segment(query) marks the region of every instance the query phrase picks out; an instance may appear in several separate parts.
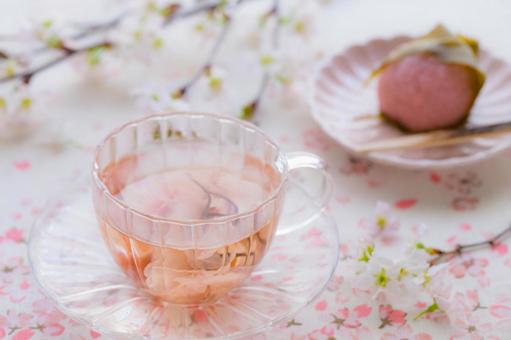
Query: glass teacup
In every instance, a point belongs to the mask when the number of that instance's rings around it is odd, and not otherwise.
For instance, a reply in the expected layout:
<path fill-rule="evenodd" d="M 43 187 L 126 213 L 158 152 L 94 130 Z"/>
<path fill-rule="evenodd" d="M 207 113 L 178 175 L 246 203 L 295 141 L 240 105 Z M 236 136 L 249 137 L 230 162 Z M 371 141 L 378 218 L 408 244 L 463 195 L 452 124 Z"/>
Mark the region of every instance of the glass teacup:
<path fill-rule="evenodd" d="M 307 152 L 283 154 L 275 143 L 254 125 L 237 119 L 207 114 L 187 113 L 172 113 L 150 116 L 128 123 L 115 130 L 98 146 L 93 169 L 93 196 L 96 213 L 103 237 L 114 259 L 126 274 L 148 293 L 169 302 L 179 304 L 201 304 L 215 300 L 240 284 L 261 261 L 270 245 L 279 223 L 289 172 L 299 168 L 312 168 L 321 171 L 323 181 L 319 195 L 323 201 L 330 189 L 329 178 L 321 158 Z"/>

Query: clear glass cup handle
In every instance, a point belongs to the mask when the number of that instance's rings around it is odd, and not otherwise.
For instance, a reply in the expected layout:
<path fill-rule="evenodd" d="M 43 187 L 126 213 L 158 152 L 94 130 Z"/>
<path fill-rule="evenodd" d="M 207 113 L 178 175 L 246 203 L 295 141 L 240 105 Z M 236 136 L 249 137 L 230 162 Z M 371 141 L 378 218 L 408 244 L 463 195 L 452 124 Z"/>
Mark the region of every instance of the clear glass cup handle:
<path fill-rule="evenodd" d="M 288 192 L 285 199 L 286 200 L 285 207 L 281 217 L 281 222 L 277 231 L 280 235 L 285 234 L 310 222 L 323 212 L 331 197 L 333 187 L 331 177 L 326 168 L 326 162 L 320 157 L 314 154 L 306 152 L 291 152 L 286 154 L 289 169 L 288 180 L 291 185 L 288 184 Z M 293 201 L 293 190 L 301 190 L 301 197 L 308 197 L 300 202 Z M 308 174 L 313 174 L 314 179 L 309 176 L 302 178 L 298 176 L 298 171 L 307 169 L 313 171 L 307 171 Z"/>

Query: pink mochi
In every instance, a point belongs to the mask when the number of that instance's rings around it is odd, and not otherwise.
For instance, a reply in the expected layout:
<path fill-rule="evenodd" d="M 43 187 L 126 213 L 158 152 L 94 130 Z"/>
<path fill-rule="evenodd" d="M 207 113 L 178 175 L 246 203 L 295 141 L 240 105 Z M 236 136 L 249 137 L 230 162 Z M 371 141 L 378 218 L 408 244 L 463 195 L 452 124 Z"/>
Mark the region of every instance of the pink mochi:
<path fill-rule="evenodd" d="M 457 64 L 448 64 L 441 61 L 431 54 L 424 53 L 407 56 L 387 66 L 381 74 L 378 83 L 378 94 L 381 113 L 389 120 L 405 130 L 411 132 L 421 132 L 439 129 L 452 128 L 462 123 L 467 117 L 480 89 L 477 72 L 469 67 Z"/>

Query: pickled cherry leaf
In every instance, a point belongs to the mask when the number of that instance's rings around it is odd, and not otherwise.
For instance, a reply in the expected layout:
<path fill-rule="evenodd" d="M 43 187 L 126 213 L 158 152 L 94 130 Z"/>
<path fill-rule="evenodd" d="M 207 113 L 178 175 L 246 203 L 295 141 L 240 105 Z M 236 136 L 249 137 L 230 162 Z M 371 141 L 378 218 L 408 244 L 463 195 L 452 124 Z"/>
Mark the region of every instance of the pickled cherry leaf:
<path fill-rule="evenodd" d="M 477 73 L 479 89 L 483 86 L 485 79 L 485 74 L 478 68 L 478 55 L 479 47 L 477 41 L 466 36 L 453 34 L 442 25 L 438 25 L 430 32 L 423 36 L 400 45 L 389 53 L 380 66 L 372 72 L 369 81 L 378 76 L 388 66 L 408 56 L 418 54 L 432 54 L 445 64 L 456 64 L 466 66 Z"/>

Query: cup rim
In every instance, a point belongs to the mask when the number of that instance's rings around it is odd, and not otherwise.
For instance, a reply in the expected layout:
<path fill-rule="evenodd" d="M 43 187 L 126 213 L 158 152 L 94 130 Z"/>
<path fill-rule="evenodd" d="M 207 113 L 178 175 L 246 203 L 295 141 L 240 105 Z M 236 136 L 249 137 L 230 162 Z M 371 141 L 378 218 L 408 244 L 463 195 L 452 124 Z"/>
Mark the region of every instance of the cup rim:
<path fill-rule="evenodd" d="M 283 154 L 280 148 L 263 130 L 252 123 L 237 118 L 219 114 L 179 111 L 172 111 L 170 112 L 156 113 L 144 116 L 131 120 L 112 130 L 107 134 L 95 148 L 92 172 L 92 176 L 96 186 L 105 194 L 108 199 L 114 202 L 123 209 L 155 222 L 176 224 L 184 226 L 193 227 L 196 225 L 215 224 L 222 224 L 254 214 L 262 207 L 277 199 L 287 179 L 288 167 L 287 159 Z M 278 156 L 282 159 L 284 166 L 282 173 L 282 179 L 278 185 L 266 199 L 255 206 L 255 207 L 243 212 L 209 220 L 201 219 L 180 220 L 165 218 L 145 213 L 131 207 L 122 200 L 113 195 L 99 176 L 100 171 L 99 162 L 100 151 L 105 147 L 107 142 L 114 136 L 118 134 L 123 130 L 127 128 L 152 119 L 169 117 L 171 116 L 205 116 L 230 121 L 255 131 L 263 136 L 277 151 Z"/>

